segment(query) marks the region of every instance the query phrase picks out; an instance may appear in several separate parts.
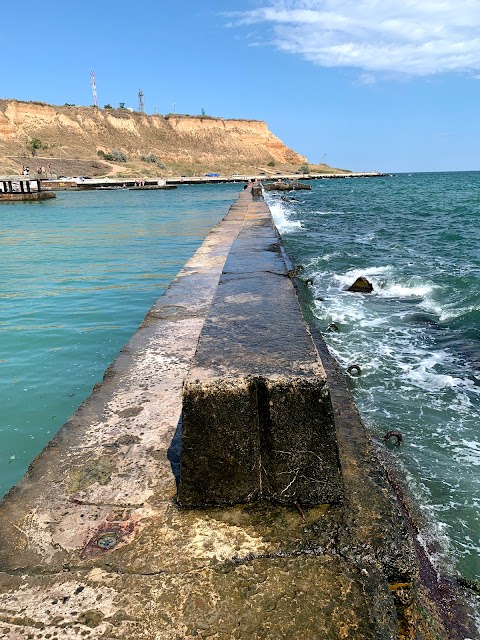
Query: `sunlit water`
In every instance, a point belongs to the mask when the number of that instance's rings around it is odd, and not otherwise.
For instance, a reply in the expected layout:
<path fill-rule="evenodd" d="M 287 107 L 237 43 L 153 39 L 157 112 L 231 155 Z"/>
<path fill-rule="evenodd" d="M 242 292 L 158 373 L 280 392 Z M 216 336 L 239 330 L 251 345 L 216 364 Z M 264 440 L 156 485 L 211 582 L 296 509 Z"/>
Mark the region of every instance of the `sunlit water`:
<path fill-rule="evenodd" d="M 138 192 L 125 190 L 97 192 L 58 192 L 57 199 L 39 203 L 14 203 L 0 205 L 0 259 L 1 271 L 0 294 L 0 497 L 19 480 L 30 463 L 102 377 L 104 371 L 139 325 L 148 310 L 195 251 L 213 226 L 220 221 L 238 195 L 240 185 L 184 185 L 175 190 Z"/>
<path fill-rule="evenodd" d="M 312 181 L 312 192 L 266 196 L 293 261 L 306 267 L 302 278 L 313 278 L 311 304 L 318 326 L 342 367 L 358 362 L 363 375 L 349 381 L 365 422 L 379 441 L 387 430 L 399 429 L 405 437 L 402 446 L 387 451 L 405 475 L 436 536 L 444 542 L 443 556 L 457 572 L 472 580 L 479 578 L 480 428 L 480 173 L 402 175 L 390 178 Z M 21 478 L 30 462 L 89 393 L 118 352 L 139 325 L 147 311 L 239 194 L 239 185 L 197 185 L 170 191 L 146 192 L 59 193 L 56 200 L 43 203 L 18 203 L 0 206 L 1 303 L 0 326 L 0 382 L 2 409 L 0 416 L 0 496 Z M 344 290 L 359 275 L 368 276 L 375 288 L 371 295 L 350 294 Z M 340 332 L 326 331 L 335 322 Z"/>
<path fill-rule="evenodd" d="M 344 368 L 353 363 L 361 365 L 362 375 L 349 381 L 365 422 L 379 442 L 388 430 L 400 430 L 404 438 L 402 446 L 387 450 L 406 477 L 411 491 L 416 495 L 437 538 L 443 540 L 443 554 L 453 570 L 471 579 L 479 579 L 480 519 L 480 191 L 480 173 L 408 174 L 388 178 L 311 181 L 312 190 L 280 195 L 266 195 L 293 262 L 304 265 L 303 279 L 313 279 L 310 303 L 318 325 L 334 355 Z M 361 274 L 373 282 L 374 293 L 367 295 L 349 293 L 345 290 Z M 327 329 L 334 322 L 339 332 Z"/>

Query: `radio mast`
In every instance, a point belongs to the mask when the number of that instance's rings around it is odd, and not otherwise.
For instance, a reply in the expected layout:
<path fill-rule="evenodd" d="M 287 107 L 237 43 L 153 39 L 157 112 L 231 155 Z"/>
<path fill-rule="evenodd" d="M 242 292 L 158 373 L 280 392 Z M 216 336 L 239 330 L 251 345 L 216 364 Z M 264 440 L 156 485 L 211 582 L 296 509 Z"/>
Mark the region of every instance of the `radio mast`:
<path fill-rule="evenodd" d="M 94 71 L 92 71 L 90 75 L 91 75 L 91 83 L 93 96 L 94 104 L 95 107 L 98 107 L 97 93 L 95 75 Z"/>
<path fill-rule="evenodd" d="M 144 113 L 145 109 L 144 100 L 144 95 L 141 89 L 140 89 L 138 93 L 138 110 L 142 113 Z"/>

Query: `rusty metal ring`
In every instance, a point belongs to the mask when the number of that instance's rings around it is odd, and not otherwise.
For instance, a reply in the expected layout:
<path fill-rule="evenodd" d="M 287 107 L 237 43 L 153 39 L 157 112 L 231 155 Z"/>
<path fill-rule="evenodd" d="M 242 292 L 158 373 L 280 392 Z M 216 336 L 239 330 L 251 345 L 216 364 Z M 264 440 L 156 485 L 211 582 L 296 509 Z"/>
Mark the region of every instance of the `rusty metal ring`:
<path fill-rule="evenodd" d="M 403 439 L 401 432 L 393 430 L 391 430 L 386 433 L 384 437 L 384 441 L 388 441 L 390 438 L 395 437 L 397 440 L 396 445 L 398 446 L 402 443 Z"/>
<path fill-rule="evenodd" d="M 352 364 L 348 366 L 347 371 L 350 375 L 355 376 L 360 376 L 362 372 L 361 369 L 360 365 L 356 364 Z"/>

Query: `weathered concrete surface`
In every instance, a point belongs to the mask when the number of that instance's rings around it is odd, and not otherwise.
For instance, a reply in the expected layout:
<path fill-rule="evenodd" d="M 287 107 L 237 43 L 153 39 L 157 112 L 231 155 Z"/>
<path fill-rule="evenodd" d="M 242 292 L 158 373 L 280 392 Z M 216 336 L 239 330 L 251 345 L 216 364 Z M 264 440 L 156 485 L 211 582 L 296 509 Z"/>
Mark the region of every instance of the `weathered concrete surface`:
<path fill-rule="evenodd" d="M 49 199 L 56 197 L 56 194 L 49 192 L 40 191 L 40 192 L 23 193 L 19 192 L 10 192 L 8 193 L 0 192 L 0 203 L 4 202 L 23 201 L 39 201 Z"/>
<path fill-rule="evenodd" d="M 342 496 L 342 485 L 332 409 L 324 370 L 300 309 L 298 299 L 280 248 L 281 244 L 267 207 L 263 201 L 256 201 L 254 213 L 247 214 L 242 230 L 233 244 L 206 322 L 203 328 L 192 368 L 185 383 L 184 393 L 181 473 L 178 500 L 182 506 L 204 506 L 210 504 L 235 504 L 264 498 L 283 504 L 299 503 L 305 506 L 339 501 Z"/>
<path fill-rule="evenodd" d="M 250 194 L 244 191 L 224 222 L 217 226 L 167 291 L 152 308 L 141 328 L 105 374 L 105 379 L 35 462 L 24 479 L 0 504 L 0 637 L 11 640 L 88 638 L 172 640 L 201 638 L 276 639 L 419 639 L 474 638 L 474 634 L 448 634 L 434 608 L 423 595 L 411 541 L 394 496 L 369 445 L 341 377 L 330 384 L 330 392 L 344 403 L 336 413 L 345 494 L 342 502 L 302 509 L 263 502 L 246 505 L 189 510 L 177 506 L 175 474 L 179 466 L 178 439 L 182 384 L 193 359 L 199 337 L 229 250 L 253 205 Z"/>

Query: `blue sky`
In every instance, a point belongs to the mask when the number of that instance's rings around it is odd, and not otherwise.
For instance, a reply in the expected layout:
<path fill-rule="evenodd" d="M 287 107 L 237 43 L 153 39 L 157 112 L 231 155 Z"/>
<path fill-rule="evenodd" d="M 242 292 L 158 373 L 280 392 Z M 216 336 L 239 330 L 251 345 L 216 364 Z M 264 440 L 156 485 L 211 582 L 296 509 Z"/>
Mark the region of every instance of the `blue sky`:
<path fill-rule="evenodd" d="M 20 4 L 5 0 L 11 28 L 2 27 L 0 38 L 3 61 L 0 97 L 42 101 L 55 104 L 92 105 L 90 71 L 95 70 L 99 105 L 123 103 L 137 109 L 139 88 L 144 92 L 146 112 L 200 114 L 203 108 L 211 116 L 265 120 L 274 134 L 314 163 L 324 159 L 329 165 L 356 170 L 408 171 L 480 170 L 480 0 L 289 0 L 217 0 L 172 2 L 144 0 L 140 3 L 84 0 L 76 3 L 51 1 L 40 4 L 27 0 Z"/>

